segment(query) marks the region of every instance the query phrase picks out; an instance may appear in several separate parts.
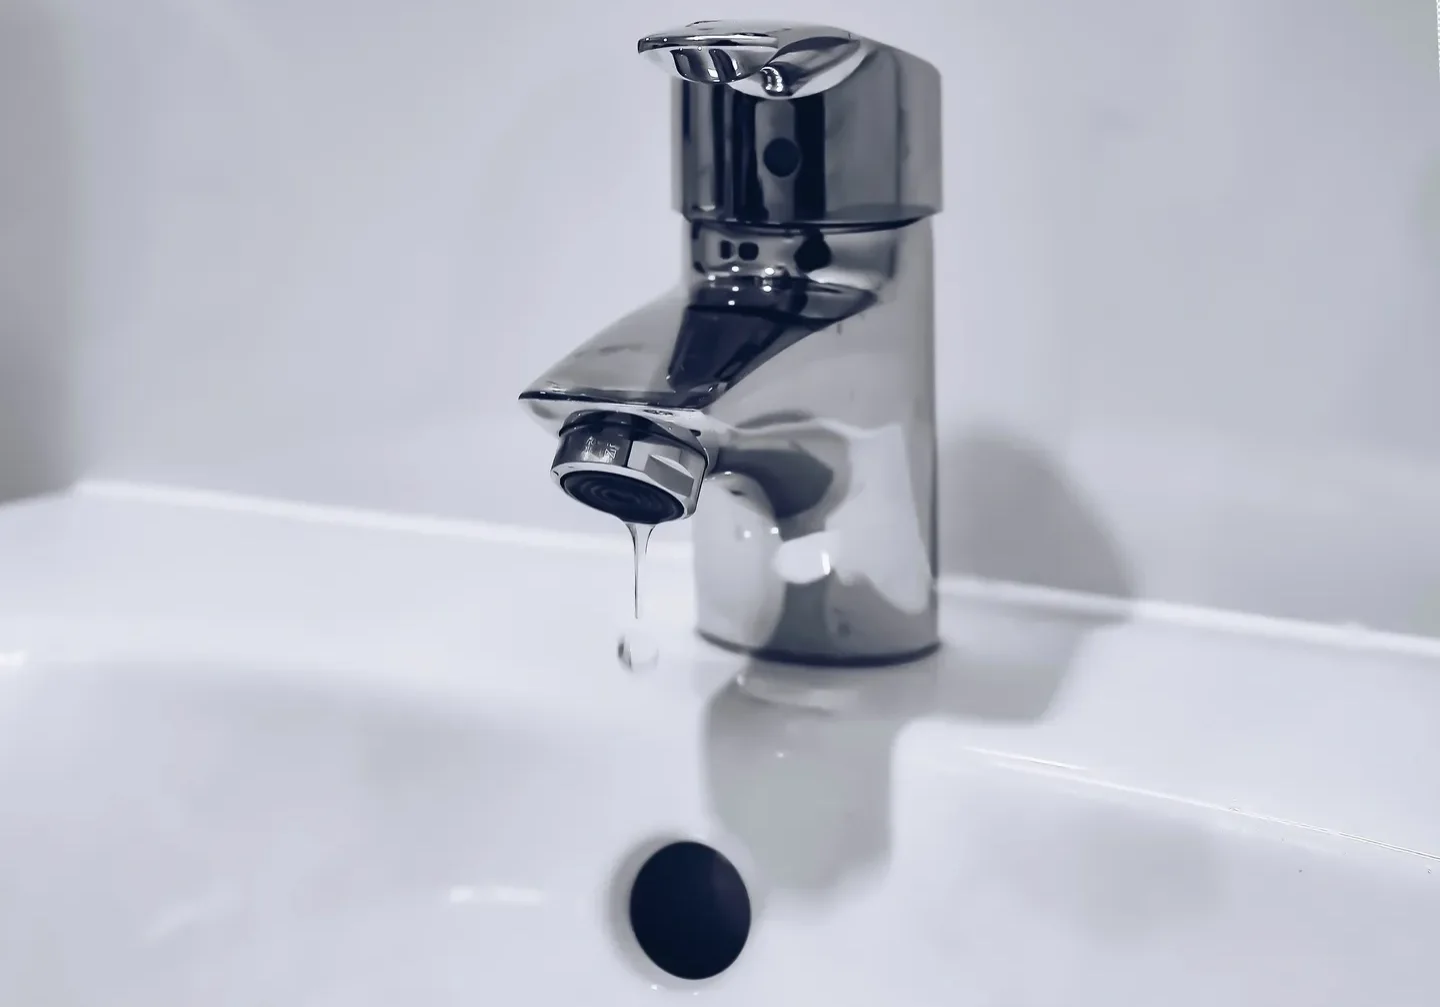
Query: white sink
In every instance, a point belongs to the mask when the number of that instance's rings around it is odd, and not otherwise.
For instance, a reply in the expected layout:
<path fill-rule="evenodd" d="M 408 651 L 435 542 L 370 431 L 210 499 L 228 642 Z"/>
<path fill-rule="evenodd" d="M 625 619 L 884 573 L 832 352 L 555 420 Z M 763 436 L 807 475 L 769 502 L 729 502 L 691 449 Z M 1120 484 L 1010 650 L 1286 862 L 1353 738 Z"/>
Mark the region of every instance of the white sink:
<path fill-rule="evenodd" d="M 1432 643 L 1063 599 L 978 585 L 951 584 L 943 611 L 947 650 L 930 664 L 882 673 L 818 673 L 751 665 L 692 640 L 685 558 L 660 556 L 649 585 L 664 654 L 656 670 L 634 677 L 616 667 L 612 642 L 628 597 L 623 533 L 608 542 L 96 486 L 71 497 L 0 509 L 0 1005 L 632 1004 L 697 992 L 717 1004 L 1056 1005 L 1432 1005 L 1440 1001 L 1440 974 L 1425 952 L 1440 944 L 1440 660 Z M 729 969 L 698 983 L 669 977 L 647 959 L 628 928 L 629 885 L 647 855 L 673 839 L 705 842 L 733 862 L 747 886 L 753 915 L 744 949 Z"/>

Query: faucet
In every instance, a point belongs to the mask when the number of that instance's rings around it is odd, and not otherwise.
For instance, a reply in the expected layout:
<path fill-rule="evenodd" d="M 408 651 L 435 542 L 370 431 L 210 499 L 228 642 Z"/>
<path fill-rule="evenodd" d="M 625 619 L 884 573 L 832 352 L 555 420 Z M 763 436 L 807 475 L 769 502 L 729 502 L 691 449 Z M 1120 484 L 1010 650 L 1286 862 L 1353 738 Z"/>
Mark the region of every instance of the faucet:
<path fill-rule="evenodd" d="M 826 666 L 872 666 L 914 660 L 938 647 L 936 576 L 936 453 L 932 217 L 941 207 L 940 78 L 934 66 L 906 52 L 835 27 L 703 20 L 639 39 L 637 49 L 673 75 L 674 201 L 684 219 L 681 283 L 577 347 L 524 390 L 519 398 L 558 441 L 551 474 L 569 497 L 628 523 L 651 525 L 692 516 L 699 633 L 713 643 L 767 660 Z"/>

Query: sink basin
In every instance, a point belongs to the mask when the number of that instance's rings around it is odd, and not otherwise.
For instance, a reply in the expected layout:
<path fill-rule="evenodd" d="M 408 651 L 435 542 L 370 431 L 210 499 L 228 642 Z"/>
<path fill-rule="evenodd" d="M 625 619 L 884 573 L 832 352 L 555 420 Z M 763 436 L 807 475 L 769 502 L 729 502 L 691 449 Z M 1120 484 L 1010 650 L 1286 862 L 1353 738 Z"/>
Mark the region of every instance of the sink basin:
<path fill-rule="evenodd" d="M 649 572 L 663 659 L 643 676 L 622 673 L 612 655 L 627 588 L 623 534 L 610 541 L 98 486 L 0 513 L 0 711 L 0 1003 L 47 1005 L 631 1004 L 696 992 L 719 1004 L 1435 1004 L 1440 980 L 1426 956 L 1440 932 L 1440 663 L 1429 644 L 1075 603 L 986 585 L 948 584 L 943 612 L 947 648 L 930 662 L 882 673 L 825 673 L 749 663 L 692 639 L 684 550 L 662 550 Z M 631 886 L 648 856 L 678 839 L 705 844 L 733 864 L 744 884 L 751 923 L 735 964 L 704 981 L 677 979 L 651 962 L 632 931 Z M 731 903 L 691 900 L 671 910 L 695 916 L 733 910 Z"/>

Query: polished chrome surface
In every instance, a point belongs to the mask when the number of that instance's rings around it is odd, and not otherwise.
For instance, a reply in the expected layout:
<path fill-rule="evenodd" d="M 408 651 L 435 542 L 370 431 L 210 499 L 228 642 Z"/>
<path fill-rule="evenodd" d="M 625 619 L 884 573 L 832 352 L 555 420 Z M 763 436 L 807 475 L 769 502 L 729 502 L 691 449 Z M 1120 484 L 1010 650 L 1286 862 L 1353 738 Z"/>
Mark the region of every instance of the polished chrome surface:
<path fill-rule="evenodd" d="M 935 457 L 932 212 L 939 207 L 939 125 L 927 165 L 906 167 L 900 150 L 890 149 L 888 177 L 936 179 L 927 207 L 890 202 L 868 222 L 830 215 L 826 192 L 861 190 L 842 186 L 798 199 L 821 213 L 797 212 L 793 196 L 761 204 L 778 214 L 686 212 L 683 281 L 676 289 L 624 317 L 566 356 L 522 393 L 522 401 L 562 440 L 552 470 L 561 482 L 576 464 L 624 480 L 643 472 L 625 458 L 635 439 L 667 446 L 667 469 L 703 473 L 706 487 L 679 509 L 693 515 L 700 631 L 713 641 L 775 659 L 837 665 L 890 663 L 921 655 L 936 647 Z M 640 50 L 667 56 L 695 103 L 760 109 L 808 103 L 822 124 L 859 108 L 905 120 L 893 83 L 907 75 L 874 72 L 876 67 L 919 67 L 939 99 L 935 71 L 911 56 L 833 29 L 789 29 L 704 22 L 641 40 Z M 755 97 L 734 89 L 797 51 L 795 65 L 815 67 L 830 58 L 826 87 L 802 97 Z M 874 149 L 868 159 L 831 161 L 827 171 L 862 185 L 866 170 L 886 160 Z M 616 514 L 610 493 L 584 501 Z M 840 80 L 835 72 L 848 58 L 857 64 Z M 713 164 L 737 165 L 738 153 Z"/>
<path fill-rule="evenodd" d="M 845 80 L 874 48 L 868 41 L 849 32 L 825 26 L 706 21 L 646 37 L 639 42 L 636 49 L 684 80 L 708 84 L 730 84 L 738 91 L 760 97 L 797 97 L 820 92 Z"/>
<path fill-rule="evenodd" d="M 941 209 L 940 77 L 933 66 L 915 56 L 832 27 L 700 22 L 642 38 L 638 48 L 675 75 L 674 154 L 676 208 L 688 218 L 767 224 L 878 224 L 915 219 Z"/>

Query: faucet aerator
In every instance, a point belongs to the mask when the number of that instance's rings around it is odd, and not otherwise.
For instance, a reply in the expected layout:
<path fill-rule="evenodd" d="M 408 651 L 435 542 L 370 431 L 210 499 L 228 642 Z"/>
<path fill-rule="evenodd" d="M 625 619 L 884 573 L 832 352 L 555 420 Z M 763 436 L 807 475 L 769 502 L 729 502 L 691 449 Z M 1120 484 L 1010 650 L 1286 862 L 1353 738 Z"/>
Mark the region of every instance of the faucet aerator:
<path fill-rule="evenodd" d="M 630 524 L 656 525 L 693 515 L 707 467 L 704 453 L 635 418 L 604 414 L 571 426 L 563 432 L 550 470 L 564 492 L 578 502 Z"/>

